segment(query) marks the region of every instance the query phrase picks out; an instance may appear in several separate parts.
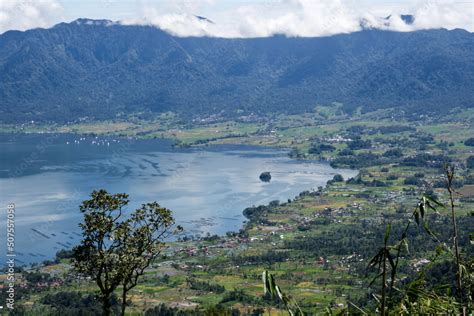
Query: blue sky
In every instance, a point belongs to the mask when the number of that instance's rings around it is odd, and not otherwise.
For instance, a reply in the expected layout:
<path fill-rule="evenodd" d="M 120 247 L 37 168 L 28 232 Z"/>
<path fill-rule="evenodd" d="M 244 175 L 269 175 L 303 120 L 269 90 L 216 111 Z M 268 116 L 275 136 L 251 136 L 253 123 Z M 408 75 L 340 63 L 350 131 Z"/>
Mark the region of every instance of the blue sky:
<path fill-rule="evenodd" d="M 10 29 L 23 30 L 36 27 L 49 27 L 61 21 L 67 22 L 83 17 L 95 19 L 108 19 L 126 24 L 152 24 L 179 36 L 198 35 L 237 37 L 267 36 L 277 33 L 284 33 L 290 36 L 322 36 L 360 30 L 360 21 L 363 20 L 369 25 L 376 28 L 403 31 L 444 27 L 449 29 L 462 28 L 474 32 L 474 0 L 455 1 L 449 0 L 410 1 L 406 0 L 393 1 L 373 0 L 234 0 L 0 0 L 0 33 Z M 399 14 L 415 14 L 415 24 L 408 26 L 398 18 Z M 196 19 L 194 15 L 204 16 L 215 22 L 215 25 Z M 392 15 L 390 22 L 382 18 Z"/>

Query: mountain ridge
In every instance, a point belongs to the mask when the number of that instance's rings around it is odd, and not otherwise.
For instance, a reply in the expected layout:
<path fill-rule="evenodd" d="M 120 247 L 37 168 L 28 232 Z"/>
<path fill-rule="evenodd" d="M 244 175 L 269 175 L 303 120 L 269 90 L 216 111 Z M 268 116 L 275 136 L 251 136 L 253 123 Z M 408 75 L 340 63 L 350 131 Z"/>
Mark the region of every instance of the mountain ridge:
<path fill-rule="evenodd" d="M 176 37 L 152 26 L 121 25 L 107 20 L 80 19 L 69 23 L 60 23 L 49 29 L 36 29 L 23 32 L 9 31 L 0 36 L 0 120 L 4 122 L 19 122 L 31 120 L 64 122 L 86 117 L 93 119 L 110 119 L 126 113 L 174 111 L 186 117 L 219 113 L 231 116 L 237 113 L 299 112 L 310 111 L 316 104 L 343 103 L 348 112 L 360 106 L 365 111 L 389 107 L 402 107 L 422 112 L 455 107 L 471 107 L 474 96 L 474 34 L 463 30 L 430 30 L 405 33 L 377 30 L 369 30 L 326 37 L 296 38 L 279 35 L 265 38 L 233 39 L 205 37 Z"/>

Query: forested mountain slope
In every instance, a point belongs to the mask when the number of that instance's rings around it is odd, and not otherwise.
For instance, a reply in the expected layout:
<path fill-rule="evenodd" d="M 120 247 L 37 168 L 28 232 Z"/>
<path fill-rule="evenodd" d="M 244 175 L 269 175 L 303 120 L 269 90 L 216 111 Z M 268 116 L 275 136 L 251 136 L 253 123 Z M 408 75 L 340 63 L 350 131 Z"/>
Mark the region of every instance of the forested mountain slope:
<path fill-rule="evenodd" d="M 359 106 L 366 110 L 388 107 L 405 107 L 417 112 L 444 110 L 456 107 L 471 107 L 474 103 L 474 35 L 464 30 L 432 30 L 402 33 L 374 30 L 316 38 L 290 38 L 283 36 L 246 39 L 229 39 L 202 37 L 178 38 L 151 26 L 126 26 L 103 20 L 81 19 L 70 23 L 61 23 L 50 29 L 35 29 L 24 32 L 10 31 L 0 35 L 0 120 L 4 122 L 23 122 L 29 120 L 66 122 L 85 117 L 93 119 L 106 119 L 129 113 L 174 111 L 186 117 L 219 113 L 225 116 L 231 116 L 237 113 L 300 112 L 311 110 L 315 105 L 341 101 L 348 112 Z"/>

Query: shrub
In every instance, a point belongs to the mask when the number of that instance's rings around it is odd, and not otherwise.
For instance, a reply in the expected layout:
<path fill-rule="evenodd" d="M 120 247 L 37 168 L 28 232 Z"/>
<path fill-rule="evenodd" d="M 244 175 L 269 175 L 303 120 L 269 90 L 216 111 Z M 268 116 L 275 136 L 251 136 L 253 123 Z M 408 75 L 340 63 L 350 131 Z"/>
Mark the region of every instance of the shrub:
<path fill-rule="evenodd" d="M 465 141 L 464 142 L 465 145 L 468 146 L 474 146 L 474 138 L 470 138 Z"/>
<path fill-rule="evenodd" d="M 357 139 L 350 142 L 347 145 L 349 149 L 353 150 L 362 149 L 366 149 L 371 147 L 371 145 L 372 145 L 370 140 L 365 140 Z"/>
<path fill-rule="evenodd" d="M 419 180 L 417 177 L 408 177 L 404 180 L 404 184 L 407 185 L 418 185 L 420 181 Z"/>
<path fill-rule="evenodd" d="M 466 163 L 467 168 L 472 169 L 474 169 L 474 156 L 469 156 L 471 157 L 467 158 Z"/>
<path fill-rule="evenodd" d="M 390 149 L 384 152 L 383 156 L 386 157 L 402 157 L 403 155 L 403 153 L 401 149 L 397 148 L 395 149 Z"/>

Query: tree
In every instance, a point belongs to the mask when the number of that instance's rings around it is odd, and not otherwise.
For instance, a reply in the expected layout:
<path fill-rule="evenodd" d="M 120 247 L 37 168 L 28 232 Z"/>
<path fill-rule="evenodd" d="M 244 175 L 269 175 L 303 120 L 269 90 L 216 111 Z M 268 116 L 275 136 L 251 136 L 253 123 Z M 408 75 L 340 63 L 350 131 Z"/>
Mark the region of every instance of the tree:
<path fill-rule="evenodd" d="M 370 140 L 354 139 L 353 141 L 348 143 L 347 145 L 349 149 L 353 150 L 362 149 L 366 149 L 370 148 L 372 144 Z"/>
<path fill-rule="evenodd" d="M 452 231 L 454 253 L 455 257 L 457 270 L 456 276 L 457 293 L 462 303 L 463 298 L 462 291 L 463 293 L 462 281 L 461 262 L 459 248 L 459 239 L 457 225 L 455 207 L 455 201 L 454 196 L 455 192 L 453 188 L 453 183 L 455 172 L 454 166 L 445 165 L 446 182 L 446 186 L 449 193 L 449 198 L 451 211 L 452 227 L 453 233 Z"/>
<path fill-rule="evenodd" d="M 380 297 L 381 305 L 380 311 L 381 316 L 387 315 L 386 302 L 387 304 L 387 286 L 388 264 L 389 264 L 391 271 L 391 277 L 393 281 L 396 273 L 396 267 L 395 262 L 390 251 L 392 249 L 388 244 L 391 228 L 391 224 L 389 224 L 386 229 L 384 239 L 384 245 L 379 250 L 377 254 L 371 259 L 369 263 L 369 267 L 378 267 L 378 273 L 371 283 L 372 284 L 377 278 L 381 277 L 382 281 L 381 288 L 381 299 Z"/>
<path fill-rule="evenodd" d="M 469 156 L 471 157 L 468 157 L 466 161 L 466 165 L 468 169 L 474 169 L 474 156 Z"/>
<path fill-rule="evenodd" d="M 393 149 L 390 149 L 384 152 L 383 155 L 385 157 L 402 157 L 403 155 L 403 153 L 401 149 L 397 148 Z"/>
<path fill-rule="evenodd" d="M 470 138 L 466 140 L 465 139 L 464 144 L 467 146 L 474 146 L 474 138 Z"/>
<path fill-rule="evenodd" d="M 170 210 L 163 208 L 156 202 L 144 204 L 125 218 L 123 208 L 129 204 L 128 195 L 123 193 L 111 194 L 104 190 L 92 191 L 90 200 L 83 201 L 79 209 L 84 215 L 84 222 L 80 224 L 83 237 L 79 246 L 74 248 L 73 263 L 76 270 L 80 273 L 93 279 L 99 288 L 103 315 L 111 315 L 111 294 L 121 286 L 121 314 L 124 315 L 127 304 L 127 294 L 135 286 L 147 267 L 159 256 L 165 245 L 163 240 L 183 230 L 180 226 L 176 226 Z"/>

